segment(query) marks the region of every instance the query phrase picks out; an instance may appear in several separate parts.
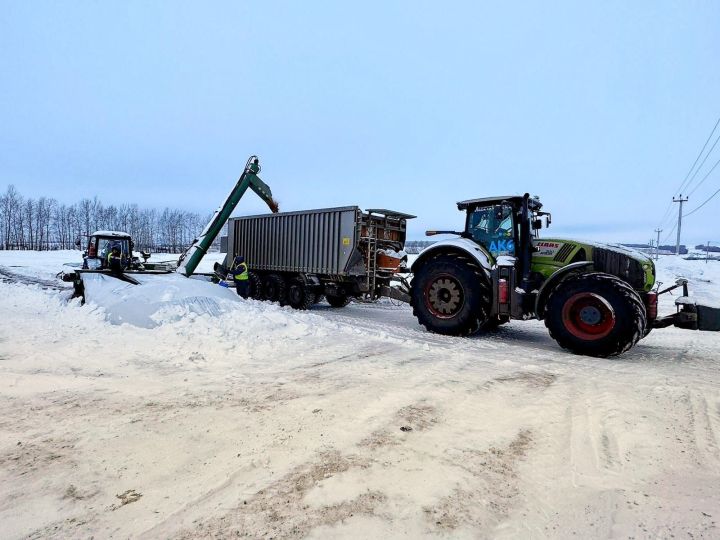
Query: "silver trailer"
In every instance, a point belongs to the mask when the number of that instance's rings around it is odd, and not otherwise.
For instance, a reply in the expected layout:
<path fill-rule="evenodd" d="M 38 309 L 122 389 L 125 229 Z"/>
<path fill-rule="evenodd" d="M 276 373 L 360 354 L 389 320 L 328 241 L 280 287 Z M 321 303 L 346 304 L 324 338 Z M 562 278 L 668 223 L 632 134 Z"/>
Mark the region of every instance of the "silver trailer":
<path fill-rule="evenodd" d="M 407 270 L 402 252 L 406 238 L 406 221 L 416 216 L 383 209 L 370 209 L 364 212 L 356 206 L 343 207 L 232 218 L 228 221 L 227 259 L 219 269 L 221 274 L 231 269 L 235 256 L 243 255 L 250 270 L 251 294 L 254 298 L 287 303 L 296 308 L 305 309 L 325 296 L 333 307 L 345 306 L 352 297 L 371 300 L 384 295 L 398 296 L 391 290 L 390 283 Z"/>

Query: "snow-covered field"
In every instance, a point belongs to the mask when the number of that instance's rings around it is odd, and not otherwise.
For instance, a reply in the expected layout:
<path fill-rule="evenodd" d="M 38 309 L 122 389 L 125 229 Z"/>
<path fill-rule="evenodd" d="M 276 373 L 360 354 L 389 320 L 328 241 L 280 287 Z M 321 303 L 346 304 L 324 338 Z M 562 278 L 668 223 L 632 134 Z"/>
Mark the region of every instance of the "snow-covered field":
<path fill-rule="evenodd" d="M 0 283 L 0 527 L 3 538 L 249 537 L 378 538 L 544 538 L 717 538 L 720 534 L 720 334 L 667 329 L 655 331 L 623 357 L 605 360 L 566 354 L 550 339 L 541 322 L 514 322 L 489 335 L 463 339 L 431 335 L 418 326 L 407 306 L 353 304 L 341 311 L 322 305 L 306 313 L 238 298 L 220 287 L 198 282 L 189 297 L 213 299 L 206 304 L 171 294 L 164 305 L 155 306 L 151 325 L 124 324 L 112 307 L 68 301 L 69 291 L 53 278 L 64 262 L 79 261 L 78 252 L 0 252 L 0 279 L 16 282 L 19 275 L 36 284 Z M 720 262 L 686 261 L 670 256 L 659 261 L 659 279 L 668 284 L 681 274 L 691 279 L 691 289 L 707 302 L 720 303 Z M 672 297 L 665 297 L 662 312 L 672 310 Z"/>

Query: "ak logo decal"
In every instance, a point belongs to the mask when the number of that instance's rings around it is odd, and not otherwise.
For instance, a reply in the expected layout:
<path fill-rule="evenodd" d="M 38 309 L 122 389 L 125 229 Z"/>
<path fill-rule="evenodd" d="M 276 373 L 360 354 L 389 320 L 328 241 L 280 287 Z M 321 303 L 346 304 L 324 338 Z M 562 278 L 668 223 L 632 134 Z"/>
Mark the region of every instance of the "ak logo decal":
<path fill-rule="evenodd" d="M 494 254 L 497 253 L 508 253 L 506 252 L 514 253 L 515 250 L 514 241 L 513 239 L 509 239 L 505 240 L 503 239 L 501 240 L 495 240 L 491 241 L 489 248 L 490 252 Z"/>

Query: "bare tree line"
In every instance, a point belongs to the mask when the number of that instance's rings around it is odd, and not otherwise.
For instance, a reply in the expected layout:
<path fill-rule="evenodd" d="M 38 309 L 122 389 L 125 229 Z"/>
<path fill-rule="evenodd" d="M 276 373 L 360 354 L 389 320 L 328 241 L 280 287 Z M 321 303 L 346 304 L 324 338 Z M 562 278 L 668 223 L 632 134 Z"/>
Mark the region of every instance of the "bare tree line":
<path fill-rule="evenodd" d="M 75 248 L 77 239 L 81 238 L 81 246 L 85 244 L 84 237 L 98 230 L 111 230 L 127 232 L 133 237 L 136 249 L 176 253 L 184 250 L 201 231 L 210 218 L 210 214 L 204 217 L 197 213 L 168 208 L 163 210 L 140 208 L 135 204 L 105 205 L 95 197 L 91 199 L 85 198 L 74 204 L 66 205 L 50 197 L 24 198 L 11 184 L 0 198 L 0 250 L 27 249 L 39 250 Z"/>

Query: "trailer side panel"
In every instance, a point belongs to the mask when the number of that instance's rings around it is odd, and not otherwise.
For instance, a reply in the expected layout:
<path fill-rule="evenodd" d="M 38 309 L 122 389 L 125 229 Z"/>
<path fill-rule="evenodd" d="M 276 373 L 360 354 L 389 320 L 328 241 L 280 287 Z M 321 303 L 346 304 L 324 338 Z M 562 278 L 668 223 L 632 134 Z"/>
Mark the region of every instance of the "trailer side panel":
<path fill-rule="evenodd" d="M 229 221 L 228 261 L 236 255 L 244 255 L 251 270 L 262 271 L 309 273 L 341 276 L 348 275 L 351 258 L 357 249 L 360 235 L 360 219 L 362 214 L 357 206 L 234 218 Z"/>

